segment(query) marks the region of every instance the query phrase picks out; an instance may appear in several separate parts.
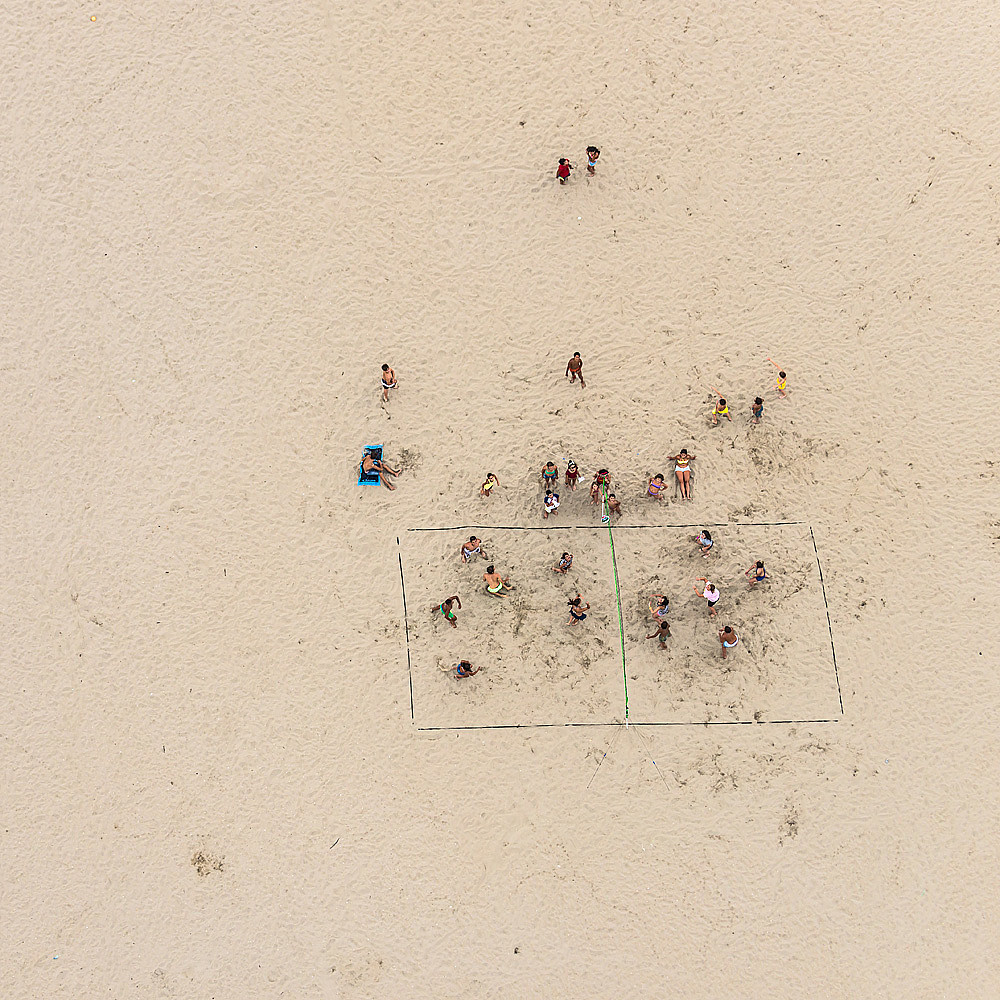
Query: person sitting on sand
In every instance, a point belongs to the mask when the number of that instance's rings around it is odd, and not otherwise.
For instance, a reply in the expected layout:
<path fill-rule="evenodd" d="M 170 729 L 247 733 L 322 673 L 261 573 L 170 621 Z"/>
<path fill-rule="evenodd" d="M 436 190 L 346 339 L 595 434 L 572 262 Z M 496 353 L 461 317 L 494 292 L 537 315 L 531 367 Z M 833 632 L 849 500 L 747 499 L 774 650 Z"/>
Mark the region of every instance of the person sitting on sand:
<path fill-rule="evenodd" d="M 570 614 L 570 619 L 566 624 L 572 625 L 584 620 L 587 618 L 586 612 L 590 607 L 589 603 L 583 605 L 581 596 L 579 592 L 576 597 L 568 602 Z"/>
<path fill-rule="evenodd" d="M 717 425 L 720 417 L 725 416 L 731 423 L 732 419 L 727 402 L 725 398 L 720 397 L 715 406 L 712 413 L 713 425 Z"/>
<path fill-rule="evenodd" d="M 682 499 L 691 500 L 690 487 L 690 462 L 694 460 L 696 456 L 689 455 L 686 449 L 681 449 L 677 455 L 671 456 L 667 458 L 675 462 L 675 475 L 679 483 Z"/>
<path fill-rule="evenodd" d="M 659 640 L 659 650 L 666 650 L 667 648 L 665 639 L 671 637 L 670 627 L 667 620 L 659 620 L 657 630 L 644 638 L 649 639 L 655 638 Z"/>
<path fill-rule="evenodd" d="M 580 473 L 577 465 L 571 458 L 567 465 L 565 473 L 565 484 L 570 491 L 575 491 L 577 487 L 577 482 Z"/>
<path fill-rule="evenodd" d="M 567 158 L 560 158 L 558 164 L 556 175 L 561 185 L 564 185 L 569 177 L 572 165 Z"/>
<path fill-rule="evenodd" d="M 491 472 L 490 472 L 481 486 L 480 493 L 481 497 L 489 497 L 494 487 L 499 486 L 499 482 L 496 476 Z"/>
<path fill-rule="evenodd" d="M 551 490 L 557 485 L 558 477 L 558 469 L 554 462 L 548 461 L 541 472 L 541 479 L 544 489 Z"/>
<path fill-rule="evenodd" d="M 601 469 L 596 473 L 590 488 L 590 494 L 592 503 L 597 504 L 606 488 L 610 486 L 610 479 L 608 469 Z"/>
<path fill-rule="evenodd" d="M 453 628 L 457 628 L 457 617 L 452 609 L 455 603 L 460 611 L 462 606 L 457 594 L 453 596 L 447 599 L 440 604 L 431 608 L 434 613 L 440 611 Z"/>
<path fill-rule="evenodd" d="M 755 399 L 751 409 L 753 424 L 759 424 L 762 418 L 763 412 L 763 399 L 758 396 Z"/>
<path fill-rule="evenodd" d="M 469 541 L 461 543 L 460 554 L 463 562 L 468 563 L 476 556 L 486 558 L 481 548 L 482 542 L 477 536 L 470 536 Z"/>
<path fill-rule="evenodd" d="M 703 557 L 707 558 L 714 544 L 711 534 L 707 529 L 703 529 L 694 539 L 701 548 Z"/>
<path fill-rule="evenodd" d="M 692 586 L 698 596 L 705 598 L 707 602 L 710 617 L 715 616 L 716 612 L 715 606 L 721 596 L 715 585 L 705 578 L 699 578 L 697 582 Z M 699 588 L 699 583 L 704 585 Z"/>
<path fill-rule="evenodd" d="M 487 568 L 486 572 L 483 576 L 487 592 L 495 597 L 501 598 L 507 596 L 504 592 L 504 589 L 510 589 L 509 578 L 503 578 L 497 573 L 493 564 L 489 564 Z"/>
<path fill-rule="evenodd" d="M 390 490 L 395 490 L 395 486 L 386 478 L 387 475 L 398 476 L 401 470 L 394 470 L 382 461 L 378 459 L 373 458 L 370 453 L 366 451 L 362 461 L 362 472 L 368 474 L 373 472 L 377 472 L 379 476 L 379 481 Z"/>
<path fill-rule="evenodd" d="M 739 643 L 740 639 L 738 635 L 731 626 L 726 626 L 718 633 L 722 649 L 722 658 L 727 659 L 727 651 L 733 648 Z"/>
<path fill-rule="evenodd" d="M 547 519 L 550 515 L 555 515 L 560 505 L 559 494 L 555 493 L 547 489 L 543 502 L 543 518 Z"/>
<path fill-rule="evenodd" d="M 763 561 L 758 560 L 744 573 L 751 587 L 767 579 L 767 575 Z"/>
<path fill-rule="evenodd" d="M 586 388 L 582 372 L 582 360 L 579 352 L 575 352 L 567 364 L 566 377 L 570 377 L 571 383 L 576 382 L 578 375 L 582 388 Z"/>
<path fill-rule="evenodd" d="M 587 162 L 587 171 L 589 175 L 594 175 L 597 161 L 600 155 L 600 149 L 592 145 L 586 146 Z"/>
<path fill-rule="evenodd" d="M 665 619 L 669 612 L 669 600 L 665 595 L 659 594 L 652 594 L 648 604 L 650 615 L 654 621 L 661 621 Z"/>
<path fill-rule="evenodd" d="M 388 364 L 381 365 L 381 383 L 383 394 L 383 400 L 389 402 L 389 390 L 397 387 L 397 381 L 394 372 Z"/>
<path fill-rule="evenodd" d="M 619 517 L 622 515 L 621 504 L 616 498 L 614 493 L 609 493 L 607 499 L 607 503 L 609 515 L 615 515 Z"/>
<path fill-rule="evenodd" d="M 553 571 L 564 574 L 572 567 L 573 558 L 573 554 L 568 552 L 563 552 L 557 565 L 552 567 Z"/>
<path fill-rule="evenodd" d="M 649 480 L 647 488 L 647 495 L 655 499 L 659 499 L 666 485 L 662 474 L 658 473 Z"/>

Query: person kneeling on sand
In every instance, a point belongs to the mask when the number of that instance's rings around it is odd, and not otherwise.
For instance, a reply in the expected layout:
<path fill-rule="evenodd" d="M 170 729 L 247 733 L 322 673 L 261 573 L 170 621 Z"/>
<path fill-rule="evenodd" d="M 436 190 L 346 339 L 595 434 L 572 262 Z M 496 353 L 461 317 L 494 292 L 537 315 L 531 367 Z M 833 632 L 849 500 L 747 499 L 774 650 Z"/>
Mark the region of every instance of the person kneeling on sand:
<path fill-rule="evenodd" d="M 564 574 L 571 568 L 573 561 L 573 554 L 568 552 L 563 552 L 561 557 L 557 565 L 552 567 L 553 571 Z"/>
<path fill-rule="evenodd" d="M 503 578 L 495 570 L 495 566 L 491 563 L 487 568 L 486 572 L 483 576 L 487 592 L 493 596 L 501 598 L 507 596 L 504 592 L 504 588 L 510 589 L 509 578 Z"/>
<path fill-rule="evenodd" d="M 367 473 L 378 472 L 380 482 L 390 490 L 395 490 L 395 486 L 386 478 L 387 475 L 398 476 L 401 470 L 394 470 L 381 460 L 375 459 L 366 451 L 362 461 L 362 472 Z"/>
<path fill-rule="evenodd" d="M 701 547 L 703 557 L 707 558 L 714 544 L 711 534 L 707 529 L 700 531 L 698 536 L 694 536 L 694 541 Z"/>

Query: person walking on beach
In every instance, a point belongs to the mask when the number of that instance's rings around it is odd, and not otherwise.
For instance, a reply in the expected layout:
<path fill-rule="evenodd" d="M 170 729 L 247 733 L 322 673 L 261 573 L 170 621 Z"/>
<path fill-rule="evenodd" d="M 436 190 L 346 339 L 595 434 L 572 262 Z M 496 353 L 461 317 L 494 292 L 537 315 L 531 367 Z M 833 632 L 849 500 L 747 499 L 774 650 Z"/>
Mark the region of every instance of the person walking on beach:
<path fill-rule="evenodd" d="M 463 542 L 460 549 L 460 554 L 464 563 L 469 563 L 475 557 L 479 557 L 486 558 L 481 548 L 481 540 L 476 536 L 471 536 L 467 542 Z"/>
<path fill-rule="evenodd" d="M 718 633 L 720 642 L 722 647 L 722 658 L 726 659 L 728 655 L 728 650 L 732 649 L 739 643 L 740 638 L 733 628 L 727 625 Z"/>
<path fill-rule="evenodd" d="M 486 572 L 483 576 L 487 592 L 494 597 L 502 598 L 507 596 L 503 591 L 510 588 L 509 579 L 503 578 L 497 573 L 493 564 L 487 566 Z"/>
<path fill-rule="evenodd" d="M 557 169 L 556 174 L 560 184 L 564 185 L 569 178 L 572 165 L 568 159 L 560 158 Z"/>
<path fill-rule="evenodd" d="M 600 150 L 596 146 L 590 145 L 586 147 L 587 161 L 587 173 L 592 176 L 595 174 L 595 169 L 597 161 L 600 155 Z"/>
<path fill-rule="evenodd" d="M 557 565 L 552 567 L 553 571 L 564 574 L 572 567 L 573 559 L 573 554 L 568 552 L 563 552 Z"/>
<path fill-rule="evenodd" d="M 715 606 L 721 596 L 720 592 L 710 581 L 705 578 L 699 578 L 693 587 L 697 595 L 706 599 L 710 617 L 716 616 L 716 610 Z M 699 583 L 704 585 L 701 587 L 698 586 Z"/>
<path fill-rule="evenodd" d="M 381 383 L 383 395 L 383 401 L 389 402 L 389 390 L 397 387 L 397 381 L 394 372 L 388 364 L 381 365 Z"/>
<path fill-rule="evenodd" d="M 579 592 L 576 597 L 568 602 L 570 615 L 570 619 L 566 624 L 572 625 L 584 620 L 587 618 L 586 612 L 590 607 L 589 603 L 585 604 L 582 603 L 582 597 Z"/>
<path fill-rule="evenodd" d="M 696 456 L 689 455 L 686 449 L 681 449 L 677 455 L 671 456 L 667 456 L 668 460 L 675 461 L 675 475 L 678 481 L 680 488 L 682 499 L 691 500 L 690 485 L 690 462 L 694 460 Z"/>
<path fill-rule="evenodd" d="M 433 606 L 431 610 L 435 612 L 440 611 L 453 628 L 457 628 L 457 617 L 453 610 L 453 605 L 457 604 L 458 609 L 461 610 L 462 605 L 458 596 L 454 595 L 447 599 L 437 606 Z"/>
<path fill-rule="evenodd" d="M 586 388 L 582 372 L 583 363 L 579 352 L 575 352 L 567 364 L 566 377 L 570 378 L 571 383 L 575 382 L 578 376 L 582 388 Z"/>
<path fill-rule="evenodd" d="M 656 631 L 644 638 L 649 639 L 659 639 L 659 650 L 667 650 L 666 639 L 671 636 L 670 628 L 668 622 L 664 619 L 659 621 Z"/>

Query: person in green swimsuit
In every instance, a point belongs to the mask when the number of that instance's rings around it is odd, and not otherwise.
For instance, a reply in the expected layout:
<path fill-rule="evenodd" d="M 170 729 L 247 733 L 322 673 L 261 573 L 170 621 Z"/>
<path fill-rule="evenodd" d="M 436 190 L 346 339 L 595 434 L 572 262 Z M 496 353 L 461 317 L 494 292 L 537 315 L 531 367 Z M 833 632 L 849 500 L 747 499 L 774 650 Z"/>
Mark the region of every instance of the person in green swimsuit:
<path fill-rule="evenodd" d="M 486 590 L 491 596 L 502 598 L 507 596 L 504 592 L 505 587 L 509 589 L 509 579 L 504 579 L 495 570 L 495 566 L 491 563 L 487 568 L 486 573 L 482 576 L 486 586 Z"/>
<path fill-rule="evenodd" d="M 458 595 L 454 595 L 447 599 L 440 604 L 431 608 L 432 612 L 440 612 L 453 628 L 457 628 L 457 617 L 452 609 L 455 604 L 461 610 L 462 606 Z"/>

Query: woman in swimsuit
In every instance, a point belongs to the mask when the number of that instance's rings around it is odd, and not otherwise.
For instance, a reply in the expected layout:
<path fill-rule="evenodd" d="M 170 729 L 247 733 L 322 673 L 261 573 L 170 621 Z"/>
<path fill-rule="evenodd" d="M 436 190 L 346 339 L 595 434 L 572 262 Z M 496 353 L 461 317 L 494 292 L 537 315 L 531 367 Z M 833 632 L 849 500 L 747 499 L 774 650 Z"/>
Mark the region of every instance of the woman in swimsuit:
<path fill-rule="evenodd" d="M 707 558 L 709 553 L 713 546 L 714 542 L 708 530 L 703 530 L 696 536 L 694 536 L 694 540 L 698 543 L 702 550 L 703 557 Z"/>
<path fill-rule="evenodd" d="M 573 555 L 567 552 L 563 552 L 561 558 L 556 566 L 552 567 L 553 571 L 564 574 L 571 568 L 573 560 Z"/>
<path fill-rule="evenodd" d="M 388 364 L 382 364 L 381 369 L 382 373 L 381 382 L 383 393 L 383 400 L 387 402 L 389 399 L 389 390 L 397 387 L 397 382 L 393 371 Z"/>
<path fill-rule="evenodd" d="M 765 580 L 767 576 L 763 561 L 758 560 L 744 573 L 751 587 Z"/>
<path fill-rule="evenodd" d="M 568 489 L 575 492 L 577 485 L 577 481 L 579 477 L 579 471 L 576 463 L 572 460 L 569 460 L 565 473 L 565 483 Z"/>
<path fill-rule="evenodd" d="M 595 475 L 590 491 L 592 503 L 596 504 L 602 495 L 602 487 L 606 487 L 610 486 L 610 481 L 608 469 L 600 469 Z"/>
<path fill-rule="evenodd" d="M 696 457 L 688 454 L 687 449 L 682 449 L 676 456 L 668 456 L 668 459 L 675 461 L 675 474 L 680 486 L 682 499 L 691 500 L 690 489 L 690 462 Z"/>
<path fill-rule="evenodd" d="M 583 604 L 581 595 L 578 593 L 576 598 L 568 602 L 570 614 L 570 619 L 566 624 L 571 625 L 586 619 L 587 616 L 585 612 L 590 608 L 590 604 Z"/>
<path fill-rule="evenodd" d="M 488 497 L 494 487 L 499 485 L 497 477 L 492 472 L 487 474 L 486 478 L 481 487 L 480 494 L 481 497 Z"/>
<path fill-rule="evenodd" d="M 665 488 L 665 484 L 663 475 L 658 473 L 649 480 L 647 488 L 647 495 L 658 499 Z"/>
<path fill-rule="evenodd" d="M 550 490 L 557 484 L 558 476 L 558 470 L 556 466 L 553 462 L 547 462 L 541 473 L 543 488 Z"/>
<path fill-rule="evenodd" d="M 716 614 L 715 606 L 721 596 L 717 588 L 709 581 L 705 578 L 699 578 L 693 587 L 697 595 L 706 599 L 708 606 L 710 618 Z M 698 586 L 699 583 L 703 584 L 703 588 Z"/>
<path fill-rule="evenodd" d="M 504 588 L 509 588 L 509 580 L 503 578 L 496 572 L 493 564 L 489 564 L 487 568 L 486 572 L 483 576 L 487 592 L 492 596 L 501 598 L 507 596 L 503 592 Z"/>
<path fill-rule="evenodd" d="M 669 612 L 669 600 L 665 595 L 659 594 L 652 594 L 648 605 L 651 616 L 654 621 L 661 621 L 665 619 Z"/>
<path fill-rule="evenodd" d="M 560 505 L 558 493 L 554 493 L 550 490 L 547 490 L 543 502 L 543 518 L 548 518 L 550 514 L 555 515 Z"/>
<path fill-rule="evenodd" d="M 479 667 L 472 669 L 471 661 L 461 660 L 455 667 L 456 676 L 459 678 L 463 678 L 472 676 L 478 672 L 483 668 Z"/>
<path fill-rule="evenodd" d="M 469 563 L 474 556 L 486 557 L 481 548 L 481 540 L 476 536 L 470 536 L 469 540 L 461 545 L 460 552 L 463 562 Z"/>
<path fill-rule="evenodd" d="M 366 473 L 378 472 L 380 482 L 390 490 L 395 490 L 395 486 L 386 478 L 386 475 L 398 476 L 401 470 L 393 470 L 382 461 L 372 458 L 371 454 L 366 452 L 363 458 L 362 465 L 362 471 Z"/>
<path fill-rule="evenodd" d="M 737 633 L 729 626 L 725 626 L 723 630 L 718 633 L 722 649 L 722 658 L 727 659 L 727 651 L 735 647 L 740 641 Z"/>
<path fill-rule="evenodd" d="M 457 595 L 452 596 L 436 606 L 432 607 L 431 611 L 436 612 L 440 611 L 453 628 L 457 628 L 457 618 L 452 609 L 453 605 L 457 604 L 458 609 L 461 610 L 461 602 Z"/>
<path fill-rule="evenodd" d="M 596 163 L 600 155 L 600 150 L 595 146 L 591 145 L 586 147 L 587 161 L 587 171 L 589 175 L 594 175 L 595 171 Z"/>
<path fill-rule="evenodd" d="M 718 424 L 719 417 L 724 416 L 731 422 L 732 418 L 725 398 L 719 397 L 712 414 L 713 420 L 713 426 Z"/>
<path fill-rule="evenodd" d="M 763 400 L 760 396 L 756 397 L 752 406 L 752 418 L 755 424 L 759 424 L 763 414 Z"/>

